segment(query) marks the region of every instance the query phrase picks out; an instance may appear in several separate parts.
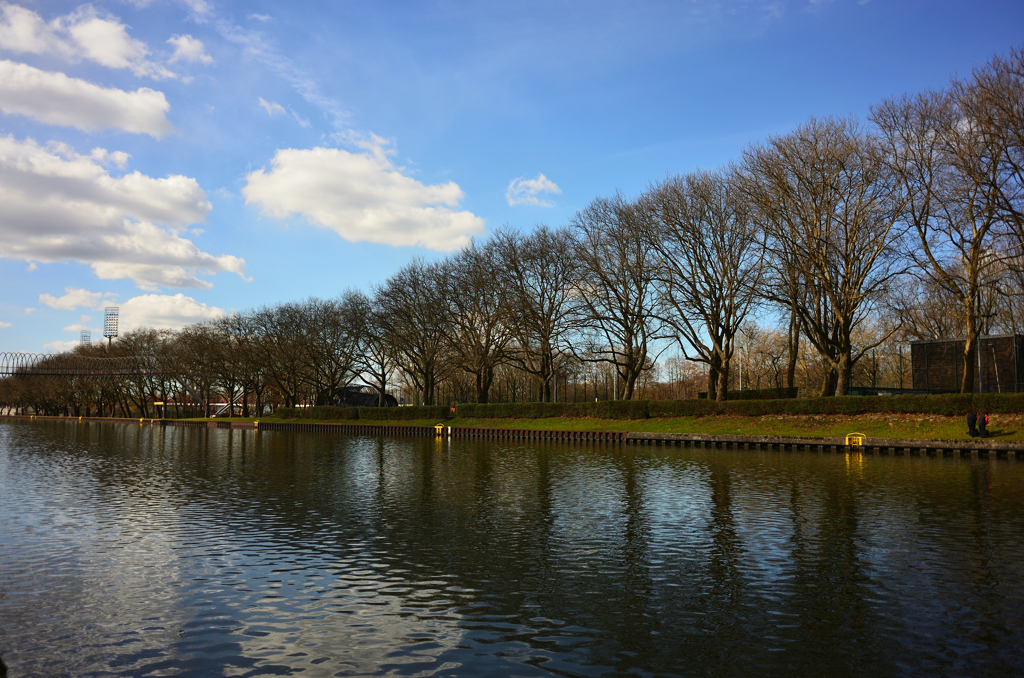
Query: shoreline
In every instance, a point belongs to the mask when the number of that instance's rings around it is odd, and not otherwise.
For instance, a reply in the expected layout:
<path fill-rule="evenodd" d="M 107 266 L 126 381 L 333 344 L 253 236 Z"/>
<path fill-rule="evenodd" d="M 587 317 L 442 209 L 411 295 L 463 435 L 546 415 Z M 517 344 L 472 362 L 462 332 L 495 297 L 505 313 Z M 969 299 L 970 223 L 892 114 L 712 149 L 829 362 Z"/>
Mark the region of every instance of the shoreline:
<path fill-rule="evenodd" d="M 358 423 L 303 420 L 249 419 L 177 419 L 74 417 L 36 415 L 2 415 L 0 420 L 59 421 L 71 423 L 108 423 L 195 428 L 282 432 L 308 432 L 454 438 L 480 438 L 562 442 L 597 442 L 679 447 L 699 449 L 725 449 L 759 451 L 795 451 L 833 453 L 860 453 L 897 456 L 988 457 L 1024 459 L 1024 441 L 1001 438 L 973 439 L 913 438 L 866 436 L 862 445 L 848 445 L 845 436 L 812 436 L 790 435 L 668 432 L 572 428 L 504 427 L 493 425 L 504 420 L 490 420 L 491 425 L 466 426 L 457 420 L 445 422 L 439 437 L 435 426 L 416 421 L 363 421 Z M 631 422 L 619 420 L 616 424 L 628 426 Z M 588 420 L 575 420 L 581 423 L 596 423 Z"/>

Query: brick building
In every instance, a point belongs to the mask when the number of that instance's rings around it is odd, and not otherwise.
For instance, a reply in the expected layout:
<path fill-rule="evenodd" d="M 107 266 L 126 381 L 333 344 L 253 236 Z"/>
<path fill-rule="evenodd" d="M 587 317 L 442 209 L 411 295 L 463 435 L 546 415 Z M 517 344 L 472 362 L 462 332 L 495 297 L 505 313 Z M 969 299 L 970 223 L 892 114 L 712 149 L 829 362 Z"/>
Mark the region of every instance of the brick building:
<path fill-rule="evenodd" d="M 982 336 L 979 341 L 979 354 L 975 377 L 974 392 L 1024 392 L 1024 335 Z M 911 341 L 912 379 L 914 389 L 932 392 L 959 392 L 964 367 L 963 361 L 964 339 Z"/>

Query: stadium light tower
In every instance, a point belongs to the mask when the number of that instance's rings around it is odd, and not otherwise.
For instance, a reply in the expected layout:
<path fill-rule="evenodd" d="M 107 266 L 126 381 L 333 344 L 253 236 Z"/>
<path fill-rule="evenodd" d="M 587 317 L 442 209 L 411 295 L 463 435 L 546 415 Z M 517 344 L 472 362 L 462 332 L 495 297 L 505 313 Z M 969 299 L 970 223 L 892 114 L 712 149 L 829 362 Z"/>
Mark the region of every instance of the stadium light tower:
<path fill-rule="evenodd" d="M 80 335 L 80 345 L 87 346 L 91 345 L 91 330 L 81 330 Z"/>
<path fill-rule="evenodd" d="M 112 342 L 112 339 L 118 337 L 119 313 L 119 307 L 115 306 L 105 308 L 104 326 L 103 331 L 103 336 L 108 339 L 108 349 Z"/>

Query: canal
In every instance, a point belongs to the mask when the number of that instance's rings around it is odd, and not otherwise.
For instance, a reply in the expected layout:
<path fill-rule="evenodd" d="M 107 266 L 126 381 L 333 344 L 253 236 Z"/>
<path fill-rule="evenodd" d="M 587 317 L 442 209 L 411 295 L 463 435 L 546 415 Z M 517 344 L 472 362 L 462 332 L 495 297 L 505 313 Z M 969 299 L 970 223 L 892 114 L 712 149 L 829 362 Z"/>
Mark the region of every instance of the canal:
<path fill-rule="evenodd" d="M 0 424 L 0 653 L 12 676 L 367 676 L 790 676 L 1021 675 L 1024 671 L 1024 461 L 678 449 L 604 444 L 552 444 L 196 429 L 50 421 Z"/>

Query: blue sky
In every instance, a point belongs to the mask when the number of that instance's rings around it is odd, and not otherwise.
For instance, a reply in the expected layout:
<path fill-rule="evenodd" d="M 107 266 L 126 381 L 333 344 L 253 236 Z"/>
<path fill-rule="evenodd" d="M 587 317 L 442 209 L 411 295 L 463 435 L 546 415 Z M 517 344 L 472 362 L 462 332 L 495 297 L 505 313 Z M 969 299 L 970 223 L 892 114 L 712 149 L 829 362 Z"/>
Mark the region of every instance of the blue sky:
<path fill-rule="evenodd" d="M 561 225 L 595 197 L 620 190 L 630 196 L 669 174 L 718 166 L 737 157 L 745 146 L 791 129 L 811 115 L 859 116 L 883 98 L 936 87 L 1024 41 L 1024 4 L 1017 2 L 756 1 L 600 2 L 223 2 L 200 0 L 73 3 L 24 1 L 0 4 L 0 286 L 0 350 L 61 350 L 74 344 L 83 328 L 100 335 L 103 305 L 119 304 L 125 329 L 145 325 L 173 327 L 264 304 L 370 288 L 415 256 L 437 257 L 506 223 L 526 231 L 539 223 Z"/>

